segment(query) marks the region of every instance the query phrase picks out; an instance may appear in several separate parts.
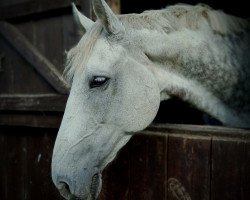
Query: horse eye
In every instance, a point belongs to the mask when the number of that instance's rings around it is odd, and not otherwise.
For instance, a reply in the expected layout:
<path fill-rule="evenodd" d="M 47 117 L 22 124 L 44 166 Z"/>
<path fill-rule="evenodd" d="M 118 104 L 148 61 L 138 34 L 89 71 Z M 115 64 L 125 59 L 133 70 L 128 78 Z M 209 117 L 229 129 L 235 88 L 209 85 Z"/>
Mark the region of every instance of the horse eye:
<path fill-rule="evenodd" d="M 102 76 L 94 76 L 92 80 L 90 82 L 90 88 L 100 87 L 104 85 L 109 79 L 109 78 Z"/>

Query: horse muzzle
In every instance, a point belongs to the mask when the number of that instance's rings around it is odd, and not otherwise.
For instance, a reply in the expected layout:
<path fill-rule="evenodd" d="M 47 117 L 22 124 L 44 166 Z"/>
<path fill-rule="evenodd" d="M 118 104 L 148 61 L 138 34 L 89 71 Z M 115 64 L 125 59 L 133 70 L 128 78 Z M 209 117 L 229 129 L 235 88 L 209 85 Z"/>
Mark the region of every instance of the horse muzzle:
<path fill-rule="evenodd" d="M 101 190 L 102 184 L 101 173 L 97 173 L 92 177 L 92 181 L 88 191 L 87 189 L 87 193 L 83 194 L 80 192 L 81 193 L 77 194 L 77 190 L 75 193 L 76 188 L 75 190 L 74 186 L 68 184 L 67 181 L 62 181 L 58 182 L 58 184 L 55 183 L 56 186 L 61 196 L 68 200 L 96 200 Z"/>

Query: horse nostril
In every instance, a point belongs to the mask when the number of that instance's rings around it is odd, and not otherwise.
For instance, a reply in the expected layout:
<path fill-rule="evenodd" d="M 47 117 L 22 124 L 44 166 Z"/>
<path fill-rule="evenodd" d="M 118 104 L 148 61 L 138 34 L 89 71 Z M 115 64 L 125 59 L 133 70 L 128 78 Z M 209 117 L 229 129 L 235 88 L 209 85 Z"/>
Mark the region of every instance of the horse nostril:
<path fill-rule="evenodd" d="M 60 193 L 64 198 L 68 199 L 72 196 L 70 192 L 70 189 L 68 184 L 64 182 L 59 182 L 59 184 L 57 186 Z"/>

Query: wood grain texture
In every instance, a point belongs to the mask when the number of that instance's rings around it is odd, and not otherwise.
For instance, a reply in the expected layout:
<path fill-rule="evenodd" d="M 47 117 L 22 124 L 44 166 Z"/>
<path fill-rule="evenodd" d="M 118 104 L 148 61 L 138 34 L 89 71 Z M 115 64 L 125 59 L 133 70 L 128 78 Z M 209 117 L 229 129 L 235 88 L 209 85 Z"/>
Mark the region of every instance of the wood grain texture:
<path fill-rule="evenodd" d="M 0 73 L 0 94 L 13 94 L 17 93 L 28 94 L 51 93 L 56 92 L 45 79 L 39 75 L 29 63 L 9 44 L 4 38 L 0 37 L 0 52 L 4 53 L 5 56 L 2 60 L 2 69 Z"/>
<path fill-rule="evenodd" d="M 121 13 L 121 9 L 120 0 L 107 0 L 108 5 L 111 7 L 112 11 L 116 14 L 120 14 Z"/>
<path fill-rule="evenodd" d="M 59 128 L 62 118 L 63 113 L 52 112 L 54 113 L 48 112 L 43 112 L 45 111 L 39 112 L 19 112 L 21 111 L 16 112 L 4 111 L 0 111 L 0 125 L 6 125 L 15 127 L 22 126 L 27 127 L 46 128 Z"/>
<path fill-rule="evenodd" d="M 54 89 L 58 91 L 59 93 L 66 94 L 69 92 L 69 86 L 62 76 L 58 71 L 55 66 L 38 51 L 20 32 L 13 26 L 8 23 L 4 22 L 0 22 L 0 32 L 1 36 L 5 38 L 26 60 L 48 81 Z"/>
<path fill-rule="evenodd" d="M 211 137 L 194 137 L 186 135 L 176 135 L 172 134 L 174 135 L 169 135 L 168 152 L 168 160 L 167 158 L 168 166 L 168 180 L 175 179 L 176 183 L 172 182 L 173 186 L 169 185 L 168 196 L 168 200 L 175 200 L 179 199 L 188 200 L 209 200 L 210 196 L 210 153 Z M 183 190 L 180 189 L 183 187 Z"/>
<path fill-rule="evenodd" d="M 217 200 L 221 199 L 226 200 L 245 200 L 249 199 L 249 185 L 244 184 L 246 179 L 250 180 L 249 179 L 249 166 L 247 166 L 247 160 L 250 160 L 249 154 L 246 155 L 246 151 L 250 151 L 246 149 L 246 142 L 249 143 L 249 141 L 241 140 L 232 140 L 228 139 L 226 140 L 222 140 L 215 138 L 212 143 L 212 165 L 211 178 L 212 176 L 211 185 L 211 200 Z"/>
<path fill-rule="evenodd" d="M 99 200 L 105 200 L 116 199 L 123 200 L 132 199 L 130 198 L 130 194 L 131 174 L 130 176 L 131 168 L 130 164 L 131 166 L 130 160 L 131 156 L 132 156 L 130 151 L 131 147 L 131 143 L 130 143 L 124 147 L 118 154 L 117 158 L 112 162 L 108 165 L 108 167 L 104 169 L 102 176 L 103 180 L 103 187 L 100 195 L 98 199 Z M 122 157 L 124 159 L 118 159 Z"/>
<path fill-rule="evenodd" d="M 7 110 L 36 111 L 64 111 L 67 99 L 67 96 L 54 94 L 37 94 L 33 95 L 29 94 L 8 94 L 0 94 L 0 110 Z"/>
<path fill-rule="evenodd" d="M 232 199 L 248 199 L 249 195 L 250 165 L 250 149 L 249 140 L 245 138 L 233 136 L 233 138 L 225 135 L 218 137 L 219 132 L 211 131 L 210 136 L 198 135 L 197 129 L 206 129 L 206 127 L 187 126 L 181 125 L 183 131 L 186 129 L 190 131 L 194 129 L 194 135 L 181 133 L 180 126 L 169 125 L 169 127 L 158 125 L 158 131 L 154 131 L 146 130 L 136 135 L 131 140 L 120 152 L 117 157 L 103 172 L 103 189 L 98 200 L 153 200 L 158 199 L 171 200 Z M 51 182 L 51 178 L 49 174 L 52 150 L 56 134 L 58 129 L 20 127 L 12 127 L 0 126 L 0 142 L 1 146 L 0 150 L 4 155 L 0 157 L 0 184 L 4 186 L 0 191 L 0 199 L 8 200 L 17 199 L 24 199 L 29 200 L 36 199 L 40 200 L 45 199 L 50 200 L 60 199 L 59 195 L 55 188 Z M 40 186 L 36 187 L 40 180 L 43 180 Z M 242 132 L 250 134 L 250 131 L 245 130 Z M 223 127 L 218 129 L 223 132 Z M 224 132 L 229 131 L 226 127 Z M 239 132 L 241 129 L 235 129 Z"/>
<path fill-rule="evenodd" d="M 4 2 L 0 2 L 0 18 L 1 20 L 6 19 L 10 19 L 29 15 L 34 14 L 41 13 L 46 11 L 51 10 L 66 8 L 71 6 L 70 1 L 66 0 L 52 0 L 54 1 L 46 0 L 23 0 L 18 2 L 15 0 L 9 0 Z"/>
<path fill-rule="evenodd" d="M 131 191 L 130 200 L 156 199 L 166 199 L 166 195 L 167 188 L 166 184 L 167 174 L 167 145 L 168 135 L 150 135 L 146 136 L 142 134 L 137 134 L 134 138 L 133 144 L 130 151 L 131 155 L 130 159 L 131 161 L 130 184 Z"/>
<path fill-rule="evenodd" d="M 0 200 L 34 200 L 58 200 L 62 199 L 51 180 L 50 170 L 52 151 L 58 129 L 61 122 L 66 96 L 56 94 L 65 92 L 52 87 L 53 83 L 46 81 L 39 73 L 39 68 L 46 71 L 46 64 L 49 72 L 51 68 L 56 70 L 55 77 L 60 76 L 63 70 L 64 50 L 68 50 L 77 43 L 79 37 L 70 12 L 71 8 L 69 1 L 59 0 L 52 1 L 44 0 L 10 0 L 0 2 L 0 18 L 15 22 L 15 27 L 4 24 L 0 31 L 5 32 L 0 39 L 0 56 L 2 54 L 0 74 L 0 193 Z M 103 173 L 103 189 L 98 200 L 199 200 L 214 199 L 219 200 L 236 199 L 245 200 L 250 198 L 250 130 L 221 127 L 163 124 L 154 124 L 147 129 L 136 135 L 132 139 L 120 152 L 115 160 L 107 166 Z M 88 17 L 92 17 L 91 0 L 79 0 L 78 5 L 82 12 Z M 107 0 L 114 12 L 119 13 L 120 2 L 116 0 Z M 125 0 L 123 6 L 129 3 Z"/>
<path fill-rule="evenodd" d="M 1 141 L 4 141 L 3 149 L 5 153 L 4 157 L 0 157 L 2 165 L 1 166 L 1 170 L 0 179 L 4 186 L 3 190 L 0 190 L 0 199 L 6 200 L 21 199 L 19 200 L 35 199 L 40 200 L 49 199 L 62 199 L 58 193 L 51 180 L 50 169 L 52 150 L 57 130 L 58 129 L 43 129 L 19 127 L 17 128 L 2 126 L 0 126 L 0 135 Z M 35 131 L 36 136 L 33 135 Z"/>

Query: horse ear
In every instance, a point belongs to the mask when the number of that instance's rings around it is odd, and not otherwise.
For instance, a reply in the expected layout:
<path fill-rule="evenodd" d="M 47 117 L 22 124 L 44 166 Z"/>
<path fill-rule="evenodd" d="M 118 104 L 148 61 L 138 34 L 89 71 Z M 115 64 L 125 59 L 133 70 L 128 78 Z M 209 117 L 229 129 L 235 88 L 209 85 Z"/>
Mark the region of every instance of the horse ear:
<path fill-rule="evenodd" d="M 118 18 L 112 11 L 105 1 L 106 0 L 93 0 L 93 7 L 95 14 L 100 21 L 101 19 L 102 24 L 103 24 L 105 29 L 108 33 L 113 35 L 119 38 L 123 37 L 125 32 L 125 28 L 124 27 Z"/>
<path fill-rule="evenodd" d="M 80 12 L 79 11 L 73 2 L 72 5 L 73 15 L 76 22 L 81 31 L 84 33 L 91 28 L 91 27 L 94 23 L 93 21 L 85 16 Z"/>

